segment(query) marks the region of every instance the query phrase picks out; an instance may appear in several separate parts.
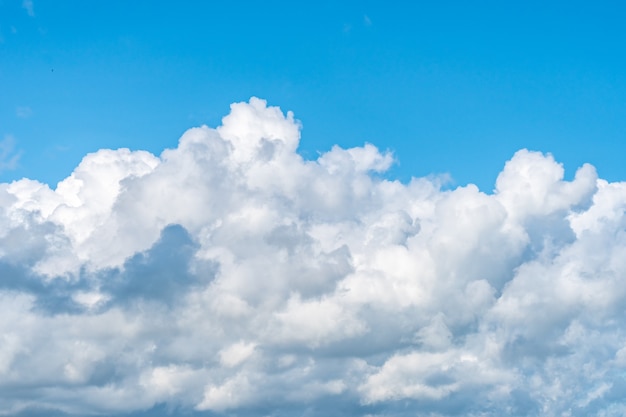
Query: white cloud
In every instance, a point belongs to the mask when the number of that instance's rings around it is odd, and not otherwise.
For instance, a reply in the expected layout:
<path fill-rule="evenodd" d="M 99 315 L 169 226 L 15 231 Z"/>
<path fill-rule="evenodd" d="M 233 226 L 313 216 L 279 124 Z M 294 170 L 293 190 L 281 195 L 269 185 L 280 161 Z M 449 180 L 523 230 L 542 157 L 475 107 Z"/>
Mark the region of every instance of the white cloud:
<path fill-rule="evenodd" d="M 234 344 L 223 349 L 219 353 L 220 361 L 222 365 L 228 367 L 232 367 L 236 366 L 240 364 L 250 357 L 253 353 L 256 345 L 255 343 L 246 343 L 241 341 Z"/>
<path fill-rule="evenodd" d="M 217 130 L 204 126 L 187 130 L 176 147 L 156 156 L 144 151 L 102 150 L 89 155 L 55 188 L 25 178 L 0 187 L 0 414 L 34 415 L 42 409 L 71 415 L 149 413 L 161 407 L 191 415 L 207 410 L 222 415 L 416 415 L 620 415 L 626 368 L 626 328 L 622 314 L 626 303 L 626 183 L 610 183 L 597 177 L 593 166 L 583 165 L 572 181 L 563 181 L 563 168 L 549 155 L 521 149 L 505 165 L 493 194 L 484 194 L 472 185 L 442 191 L 434 179 L 414 179 L 405 184 L 378 176 L 393 164 L 393 157 L 370 144 L 350 149 L 335 148 L 308 162 L 297 153 L 301 128 L 294 116 L 253 97 L 249 103 L 235 103 Z M 11 138 L 5 140 L 2 160 L 13 160 Z"/>
<path fill-rule="evenodd" d="M 229 379 L 223 384 L 218 386 L 214 385 L 210 385 L 206 387 L 203 399 L 195 408 L 201 410 L 222 411 L 239 407 L 243 405 L 247 405 L 248 399 L 253 388 L 251 383 L 245 375 L 237 374 Z"/>
<path fill-rule="evenodd" d="M 284 310 L 280 311 L 275 314 L 277 321 L 277 328 L 269 337 L 271 341 L 303 344 L 314 348 L 324 344 L 362 334 L 367 330 L 366 326 L 352 315 L 350 311 L 342 307 L 340 301 L 331 299 L 317 299 L 310 301 L 302 301 L 299 296 L 289 298 Z"/>

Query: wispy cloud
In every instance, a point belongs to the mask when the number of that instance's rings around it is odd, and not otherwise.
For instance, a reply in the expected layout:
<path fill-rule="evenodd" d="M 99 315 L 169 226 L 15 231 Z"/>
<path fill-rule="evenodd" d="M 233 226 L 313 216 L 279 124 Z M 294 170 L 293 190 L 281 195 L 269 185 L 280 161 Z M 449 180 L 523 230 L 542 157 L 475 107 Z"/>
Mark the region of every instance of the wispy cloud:
<path fill-rule="evenodd" d="M 22 5 L 23 8 L 25 9 L 29 16 L 34 17 L 35 15 L 34 9 L 34 5 L 32 0 L 23 0 Z"/>
<path fill-rule="evenodd" d="M 18 106 L 16 109 L 16 116 L 23 119 L 26 119 L 32 116 L 33 113 L 31 108 L 27 106 Z"/>
<path fill-rule="evenodd" d="M 17 168 L 21 152 L 15 149 L 15 138 L 11 135 L 5 135 L 4 139 L 0 141 L 0 171 L 11 170 Z"/>

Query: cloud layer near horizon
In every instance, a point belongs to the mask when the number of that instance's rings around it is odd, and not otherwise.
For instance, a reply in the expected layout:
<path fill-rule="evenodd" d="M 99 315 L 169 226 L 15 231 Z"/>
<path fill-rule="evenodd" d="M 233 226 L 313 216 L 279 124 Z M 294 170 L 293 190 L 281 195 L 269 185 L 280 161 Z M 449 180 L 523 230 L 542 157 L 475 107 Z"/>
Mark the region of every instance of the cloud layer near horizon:
<path fill-rule="evenodd" d="M 111 415 L 159 409 L 185 413 L 263 416 L 307 415 L 462 416 L 619 416 L 626 414 L 626 330 L 624 312 L 626 305 L 626 183 L 609 183 L 597 177 L 593 166 L 583 165 L 572 181 L 563 181 L 563 168 L 551 156 L 520 149 L 504 166 L 492 194 L 484 194 L 472 185 L 444 191 L 434 179 L 417 178 L 406 184 L 382 178 L 394 159 L 371 145 L 349 149 L 335 148 L 308 162 L 296 152 L 300 137 L 298 121 L 254 97 L 247 103 L 235 103 L 217 130 L 204 126 L 186 131 L 176 149 L 165 150 L 159 157 L 143 151 L 103 150 L 87 155 L 73 173 L 54 189 L 26 178 L 0 187 L 0 414 L 51 412 L 74 415 Z"/>

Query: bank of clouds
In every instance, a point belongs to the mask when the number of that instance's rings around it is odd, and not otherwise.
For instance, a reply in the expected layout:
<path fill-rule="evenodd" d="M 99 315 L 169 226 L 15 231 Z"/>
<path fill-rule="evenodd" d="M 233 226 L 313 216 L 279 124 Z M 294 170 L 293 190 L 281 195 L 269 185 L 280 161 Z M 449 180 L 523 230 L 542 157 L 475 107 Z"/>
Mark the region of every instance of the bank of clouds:
<path fill-rule="evenodd" d="M 444 191 L 436 179 L 415 178 L 406 184 L 386 179 L 383 174 L 394 162 L 393 156 L 370 144 L 350 149 L 335 147 L 311 161 L 296 153 L 301 134 L 298 120 L 254 97 L 247 103 L 236 103 L 217 129 L 204 126 L 187 130 L 176 147 L 156 156 L 144 151 L 103 150 L 87 155 L 73 173 L 54 188 L 26 178 L 0 187 L 0 414 L 29 414 L 42 409 L 80 416 L 95 413 L 114 415 L 159 408 L 231 415 L 506 415 L 623 415 L 626 411 L 620 399 L 626 394 L 626 329 L 623 312 L 626 302 L 626 183 L 610 183 L 598 178 L 592 165 L 581 166 L 572 181 L 563 180 L 564 170 L 550 155 L 521 149 L 504 166 L 493 193 L 485 194 L 472 185 Z"/>

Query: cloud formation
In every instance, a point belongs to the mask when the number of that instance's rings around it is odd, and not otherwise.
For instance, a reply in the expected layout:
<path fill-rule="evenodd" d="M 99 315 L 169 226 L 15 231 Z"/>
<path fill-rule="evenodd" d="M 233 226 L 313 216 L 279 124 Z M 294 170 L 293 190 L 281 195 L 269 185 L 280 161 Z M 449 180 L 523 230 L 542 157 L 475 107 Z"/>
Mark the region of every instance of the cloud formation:
<path fill-rule="evenodd" d="M 349 149 L 334 147 L 314 160 L 304 160 L 297 152 L 301 127 L 293 116 L 254 97 L 247 103 L 235 103 L 219 128 L 203 126 L 186 131 L 176 147 L 156 156 L 144 151 L 102 150 L 86 156 L 72 174 L 54 188 L 26 178 L 0 187 L 0 415 L 147 415 L 316 416 L 339 415 L 404 416 L 552 416 L 621 415 L 625 414 L 626 330 L 623 313 L 626 302 L 626 183 L 610 183 L 598 178 L 592 165 L 581 166 L 572 181 L 565 181 L 563 167 L 548 155 L 521 149 L 504 166 L 492 194 L 481 193 L 473 184 L 446 191 L 433 179 L 415 178 L 405 184 L 380 176 L 393 164 L 393 156 L 370 145 Z"/>
<path fill-rule="evenodd" d="M 22 6 L 30 17 L 34 17 L 35 16 L 34 9 L 34 5 L 32 0 L 23 0 L 22 5 Z"/>
<path fill-rule="evenodd" d="M 19 118 L 23 119 L 27 119 L 31 117 L 33 113 L 32 109 L 30 107 L 26 106 L 18 106 L 16 109 L 16 116 Z"/>
<path fill-rule="evenodd" d="M 11 170 L 16 168 L 18 164 L 19 160 L 21 156 L 21 152 L 15 149 L 15 138 L 11 135 L 5 135 L 3 139 L 0 142 L 0 172 L 7 170 Z"/>

